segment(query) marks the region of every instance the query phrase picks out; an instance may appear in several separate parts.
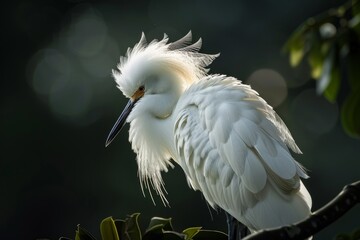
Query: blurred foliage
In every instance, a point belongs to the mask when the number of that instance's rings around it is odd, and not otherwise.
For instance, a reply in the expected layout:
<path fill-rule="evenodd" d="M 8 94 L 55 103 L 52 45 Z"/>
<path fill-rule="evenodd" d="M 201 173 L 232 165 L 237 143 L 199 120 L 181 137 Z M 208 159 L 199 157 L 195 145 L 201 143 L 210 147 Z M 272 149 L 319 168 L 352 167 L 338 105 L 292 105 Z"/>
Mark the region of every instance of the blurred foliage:
<path fill-rule="evenodd" d="M 337 102 L 341 107 L 341 118 L 343 127 L 348 134 L 353 137 L 360 137 L 360 33 L 360 0 L 353 0 L 335 9 L 331 9 L 319 16 L 310 18 L 297 28 L 290 37 L 284 47 L 285 52 L 289 53 L 289 58 L 291 66 L 296 67 L 305 59 L 309 62 L 311 77 L 317 81 L 317 93 L 323 95 L 329 102 Z"/>
<path fill-rule="evenodd" d="M 209 240 L 213 239 L 220 240 L 227 240 L 227 235 L 223 232 L 212 230 L 204 230 L 200 227 L 191 227 L 184 230 L 181 233 L 174 231 L 171 220 L 173 219 L 169 218 L 153 217 L 150 222 L 143 235 L 139 226 L 139 217 L 140 213 L 134 213 L 126 218 L 125 220 L 118 219 L 114 219 L 111 217 L 105 218 L 100 225 L 100 229 L 102 240 Z M 96 240 L 96 238 L 89 232 L 78 224 L 76 232 L 75 240 Z M 61 237 L 60 240 L 72 240 L 65 237 Z"/>

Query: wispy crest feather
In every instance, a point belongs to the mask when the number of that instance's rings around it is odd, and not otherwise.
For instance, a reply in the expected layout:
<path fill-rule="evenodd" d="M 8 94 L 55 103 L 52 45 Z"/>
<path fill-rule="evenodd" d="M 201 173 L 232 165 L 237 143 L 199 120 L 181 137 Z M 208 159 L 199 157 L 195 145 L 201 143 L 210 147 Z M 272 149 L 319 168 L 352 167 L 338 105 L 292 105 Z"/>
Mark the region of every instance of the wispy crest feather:
<path fill-rule="evenodd" d="M 194 82 L 207 75 L 208 70 L 207 67 L 220 54 L 210 54 L 198 53 L 202 45 L 201 38 L 193 44 L 191 31 L 175 42 L 169 43 L 168 35 L 164 34 L 163 40 L 154 40 L 148 43 L 144 33 L 142 33 L 140 40 L 133 48 L 128 48 L 125 56 L 120 56 L 120 62 L 117 67 L 117 70 L 113 70 L 113 75 L 118 86 L 125 96 L 131 97 L 139 86 L 135 84 L 139 84 L 137 80 L 142 71 L 146 72 L 147 69 L 153 69 L 154 65 L 159 66 L 157 64 L 163 65 L 173 73 L 178 74 L 177 79 L 183 82 L 184 87 L 190 86 Z M 152 130 L 138 123 L 136 119 L 132 119 L 131 126 L 137 123 L 137 129 L 130 127 L 129 136 L 133 149 L 137 154 L 138 172 L 142 190 L 144 186 L 149 190 L 152 200 L 153 198 L 150 189 L 151 185 L 166 206 L 168 203 L 164 194 L 166 192 L 161 174 L 162 171 L 167 171 L 168 166 L 172 166 L 169 156 L 164 153 L 163 149 L 159 149 L 159 146 L 152 146 L 153 142 L 151 139 L 145 139 L 144 134 L 140 137 L 138 133 Z M 153 149 L 149 153 L 148 149 Z"/>
<path fill-rule="evenodd" d="M 118 86 L 118 88 L 128 96 L 130 89 L 134 89 L 131 78 L 128 74 L 133 69 L 138 69 L 145 64 L 160 63 L 175 70 L 187 85 L 192 83 L 205 76 L 208 71 L 207 66 L 211 64 L 214 59 L 220 55 L 218 54 L 210 54 L 198 53 L 202 45 L 201 37 L 196 43 L 191 44 L 192 38 L 192 34 L 190 30 L 184 37 L 172 43 L 168 43 L 168 37 L 165 33 L 162 40 L 154 40 L 149 43 L 146 40 L 145 34 L 142 33 L 140 40 L 133 48 L 128 48 L 126 55 L 120 57 L 120 62 L 117 67 L 117 70 L 113 70 L 113 75 Z"/>

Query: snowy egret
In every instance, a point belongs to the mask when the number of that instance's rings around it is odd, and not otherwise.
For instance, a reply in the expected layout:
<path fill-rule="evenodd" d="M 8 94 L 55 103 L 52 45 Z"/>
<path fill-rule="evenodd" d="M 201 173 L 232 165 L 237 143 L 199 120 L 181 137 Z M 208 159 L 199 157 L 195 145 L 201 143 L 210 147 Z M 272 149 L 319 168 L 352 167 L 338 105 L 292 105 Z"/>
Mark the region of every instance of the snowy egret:
<path fill-rule="evenodd" d="M 202 41 L 191 43 L 192 36 L 190 31 L 186 36 L 175 42 L 169 44 L 167 35 L 161 40 L 154 40 L 148 44 L 144 34 L 136 45 L 128 50 L 126 56 L 120 58 L 120 62 L 113 74 L 118 87 L 129 101 L 107 137 L 106 146 L 110 144 L 122 128 L 126 122 L 130 123 L 129 138 L 133 149 L 137 154 L 138 172 L 143 192 L 143 185 L 150 190 L 150 184 L 166 205 L 161 171 L 167 171 L 169 166 L 174 167 L 173 162 L 181 166 L 185 173 L 189 184 L 194 190 L 200 190 L 211 207 L 219 207 L 243 224 L 252 232 L 262 229 L 277 227 L 294 223 L 304 219 L 309 215 L 312 203 L 311 197 L 300 179 L 308 177 L 303 167 L 295 161 L 290 152 L 301 153 L 285 124 L 272 108 L 250 86 L 243 84 L 235 78 L 224 75 L 208 75 L 208 66 L 218 55 L 199 53 Z"/>

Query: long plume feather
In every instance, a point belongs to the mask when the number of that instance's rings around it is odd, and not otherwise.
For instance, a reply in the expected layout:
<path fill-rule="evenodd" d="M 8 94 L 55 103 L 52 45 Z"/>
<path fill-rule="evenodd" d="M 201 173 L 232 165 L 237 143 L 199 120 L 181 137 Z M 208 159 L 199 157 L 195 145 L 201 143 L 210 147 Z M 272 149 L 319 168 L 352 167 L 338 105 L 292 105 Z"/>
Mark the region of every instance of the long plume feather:
<path fill-rule="evenodd" d="M 120 62 L 117 67 L 117 70 L 113 70 L 113 74 L 116 82 L 121 91 L 128 97 L 132 96 L 134 89 L 136 89 L 134 78 L 132 74 L 139 72 L 139 69 L 144 69 L 146 65 L 157 64 L 165 64 L 166 67 L 172 69 L 174 73 L 178 74 L 180 80 L 183 81 L 184 87 L 192 83 L 207 75 L 208 69 L 206 69 L 219 54 L 210 54 L 200 53 L 202 42 L 201 38 L 193 44 L 191 30 L 182 38 L 172 43 L 168 43 L 168 37 L 165 33 L 162 40 L 154 40 L 148 43 L 143 32 L 139 41 L 133 48 L 128 48 L 125 56 L 120 57 Z M 156 151 L 149 153 L 144 149 L 157 149 L 157 146 L 138 147 L 152 143 L 147 143 L 137 136 L 137 131 L 131 131 L 130 127 L 130 137 L 134 151 L 137 153 L 138 173 L 143 193 L 145 188 L 149 189 L 150 195 L 154 203 L 150 188 L 151 186 L 160 197 L 164 204 L 168 205 L 165 195 L 166 191 L 164 185 L 161 175 L 161 171 L 167 171 L 168 167 L 174 167 L 168 157 L 164 157 L 162 153 Z"/>

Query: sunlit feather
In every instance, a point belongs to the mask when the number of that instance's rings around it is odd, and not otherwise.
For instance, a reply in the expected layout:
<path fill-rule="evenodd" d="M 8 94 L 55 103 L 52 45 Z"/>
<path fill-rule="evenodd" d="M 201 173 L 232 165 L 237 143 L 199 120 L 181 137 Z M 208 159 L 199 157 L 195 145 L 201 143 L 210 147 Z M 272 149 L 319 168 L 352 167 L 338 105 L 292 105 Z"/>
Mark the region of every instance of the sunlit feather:
<path fill-rule="evenodd" d="M 285 124 L 272 108 L 249 86 L 234 78 L 223 75 L 208 75 L 208 65 L 219 55 L 199 53 L 202 43 L 201 39 L 192 44 L 192 35 L 190 31 L 186 36 L 170 44 L 166 34 L 161 41 L 155 40 L 148 43 L 143 33 L 137 45 L 127 51 L 126 56 L 120 58 L 119 69 L 112 71 L 118 86 L 125 96 L 136 102 L 127 119 L 130 124 L 129 138 L 136 153 L 141 187 L 154 188 L 165 204 L 167 204 L 161 172 L 173 166 L 172 160 L 182 167 L 192 188 L 201 192 L 212 207 L 219 206 L 254 231 L 261 229 L 289 224 L 302 220 L 310 214 L 311 198 L 300 179 L 308 177 L 304 169 L 293 157 L 290 152 L 301 153 Z M 134 93 L 144 88 L 144 94 L 138 95 Z M 134 96 L 143 96 L 139 99 L 134 99 Z"/>

